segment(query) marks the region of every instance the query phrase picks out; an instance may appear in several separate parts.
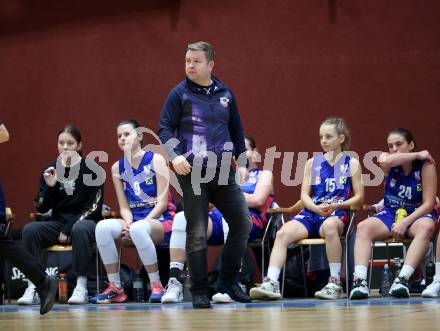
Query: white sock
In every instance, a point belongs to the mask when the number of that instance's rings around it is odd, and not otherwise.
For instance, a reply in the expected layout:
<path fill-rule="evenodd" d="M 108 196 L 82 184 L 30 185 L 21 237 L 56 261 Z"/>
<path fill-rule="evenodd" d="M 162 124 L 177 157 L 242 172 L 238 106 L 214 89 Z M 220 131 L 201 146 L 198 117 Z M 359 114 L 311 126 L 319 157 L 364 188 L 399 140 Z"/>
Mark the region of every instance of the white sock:
<path fill-rule="evenodd" d="M 402 268 L 399 274 L 399 277 L 403 277 L 407 279 L 407 280 L 411 277 L 415 270 L 412 266 L 405 264 Z"/>
<path fill-rule="evenodd" d="M 150 283 L 156 282 L 160 282 L 160 280 L 159 271 L 155 271 L 157 272 L 149 273 L 148 274 L 150 280 Z"/>
<path fill-rule="evenodd" d="M 270 280 L 274 281 L 278 281 L 281 269 L 276 267 L 270 266 L 269 266 L 267 274 L 267 276 Z"/>
<path fill-rule="evenodd" d="M 367 278 L 368 267 L 361 265 L 356 265 L 355 268 L 354 272 L 356 277 L 359 279 L 366 280 Z"/>
<path fill-rule="evenodd" d="M 78 276 L 77 281 L 77 282 L 76 286 L 79 287 L 86 289 L 87 289 L 87 277 L 83 276 Z"/>
<path fill-rule="evenodd" d="M 436 260 L 435 265 L 435 270 L 434 281 L 440 281 L 440 262 L 437 262 Z"/>
<path fill-rule="evenodd" d="M 335 278 L 338 280 L 340 279 L 341 265 L 343 264 L 339 263 L 329 263 L 330 271 L 330 277 Z"/>
<path fill-rule="evenodd" d="M 120 276 L 119 272 L 117 273 L 108 273 L 107 275 L 109 282 L 110 282 L 114 283 L 117 288 L 120 289 L 122 288 L 121 279 L 120 281 Z"/>
<path fill-rule="evenodd" d="M 170 269 L 175 268 L 180 269 L 178 270 L 183 271 L 184 267 L 184 263 L 176 262 L 170 262 Z"/>

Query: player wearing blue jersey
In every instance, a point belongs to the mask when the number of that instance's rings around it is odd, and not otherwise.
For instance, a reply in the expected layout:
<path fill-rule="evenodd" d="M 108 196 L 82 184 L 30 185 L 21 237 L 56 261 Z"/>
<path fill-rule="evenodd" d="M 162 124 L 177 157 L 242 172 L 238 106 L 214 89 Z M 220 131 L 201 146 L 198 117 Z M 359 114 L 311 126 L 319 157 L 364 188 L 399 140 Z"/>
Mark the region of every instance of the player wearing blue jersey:
<path fill-rule="evenodd" d="M 124 153 L 124 157 L 112 165 L 112 176 L 120 210 L 121 219 L 105 219 L 96 227 L 96 238 L 99 251 L 108 275 L 109 287 L 91 301 L 98 303 L 124 302 L 127 297 L 121 283 L 119 272 L 118 251 L 115 244 L 116 239 L 135 244 L 141 260 L 149 276 L 152 291 L 149 302 L 159 302 L 164 292 L 159 276 L 156 250 L 155 246 L 169 241 L 175 209 L 169 192 L 168 169 L 165 160 L 161 155 L 150 152 L 145 152 L 142 148 L 143 135 L 137 129 L 139 125 L 134 119 L 120 122 L 117 128 L 118 144 Z"/>
<path fill-rule="evenodd" d="M 434 232 L 436 215 L 434 210 L 437 182 L 436 172 L 433 159 L 427 151 L 416 152 L 415 140 L 410 132 L 405 129 L 394 129 L 388 134 L 387 143 L 389 152 L 381 154 L 379 158 L 379 163 L 385 174 L 384 210 L 359 223 L 357 229 L 355 245 L 355 268 L 353 288 L 350 294 L 350 299 L 361 299 L 369 297 L 369 290 L 367 286 L 367 268 L 371 253 L 371 245 L 374 240 L 383 240 L 391 236 L 398 239 L 409 237 L 413 239 L 407 253 L 403 267 L 391 286 L 389 294 L 395 297 L 409 297 L 408 281 L 428 249 L 429 242 Z"/>
<path fill-rule="evenodd" d="M 249 216 L 252 227 L 249 236 L 249 241 L 262 237 L 267 221 L 266 215 L 267 209 L 273 200 L 273 176 L 271 171 L 267 170 L 260 170 L 257 163 L 260 159 L 255 141 L 251 136 L 245 136 L 246 155 L 248 160 L 248 175 L 246 181 L 240 184 L 249 209 Z M 187 222 L 183 212 L 179 212 L 176 216 L 173 223 L 173 230 L 170 243 L 170 277 L 166 293 L 162 298 L 162 303 L 174 303 L 182 301 L 183 297 L 183 289 L 181 275 L 184 267 L 185 259 L 186 226 Z M 209 212 L 207 234 L 207 241 L 208 245 L 222 245 L 226 240 L 229 232 L 229 228 L 222 214 L 216 207 Z M 223 293 L 219 293 L 213 296 L 214 302 L 216 295 L 222 299 L 222 302 L 233 300 L 228 294 Z"/>
<path fill-rule="evenodd" d="M 364 190 L 361 181 L 361 170 L 359 162 L 345 153 L 349 148 L 350 135 L 344 120 L 339 118 L 328 118 L 320 125 L 320 141 L 324 154 L 317 155 L 307 161 L 301 191 L 301 199 L 305 208 L 290 221 L 285 224 L 277 233 L 273 249 L 271 254 L 267 276 L 261 285 L 250 290 L 251 299 L 270 300 L 276 300 L 281 298 L 278 279 L 282 268 L 285 262 L 288 245 L 306 238 L 322 237 L 326 239 L 326 251 L 331 274 L 327 285 L 321 290 L 315 293 L 316 297 L 324 299 L 338 299 L 344 296 L 340 280 L 342 249 L 340 239 L 347 217 L 344 210 L 352 205 L 358 205 L 362 203 L 364 195 Z M 350 189 L 354 194 L 349 198 Z"/>

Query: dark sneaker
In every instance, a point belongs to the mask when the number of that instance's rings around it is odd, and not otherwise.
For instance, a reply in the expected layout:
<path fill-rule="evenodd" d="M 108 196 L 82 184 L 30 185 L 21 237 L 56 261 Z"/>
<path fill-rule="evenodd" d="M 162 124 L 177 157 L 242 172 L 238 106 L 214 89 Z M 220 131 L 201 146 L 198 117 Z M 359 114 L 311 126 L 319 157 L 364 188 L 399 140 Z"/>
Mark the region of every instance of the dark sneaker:
<path fill-rule="evenodd" d="M 40 299 L 40 314 L 45 314 L 50 311 L 53 306 L 55 300 L 55 296 L 57 292 L 58 288 L 58 280 L 52 277 L 46 277 L 42 285 L 38 286 L 36 290 L 39 295 Z"/>
<path fill-rule="evenodd" d="M 399 298 L 409 298 L 410 296 L 408 286 L 408 281 L 409 280 L 404 277 L 396 277 L 390 289 L 389 294 L 394 297 Z"/>
<path fill-rule="evenodd" d="M 211 305 L 210 300 L 208 294 L 204 293 L 192 293 L 192 298 L 193 308 L 198 309 L 211 308 Z"/>
<path fill-rule="evenodd" d="M 366 279 L 355 278 L 353 281 L 353 285 L 350 293 L 349 300 L 368 299 L 369 297 L 369 290 Z"/>

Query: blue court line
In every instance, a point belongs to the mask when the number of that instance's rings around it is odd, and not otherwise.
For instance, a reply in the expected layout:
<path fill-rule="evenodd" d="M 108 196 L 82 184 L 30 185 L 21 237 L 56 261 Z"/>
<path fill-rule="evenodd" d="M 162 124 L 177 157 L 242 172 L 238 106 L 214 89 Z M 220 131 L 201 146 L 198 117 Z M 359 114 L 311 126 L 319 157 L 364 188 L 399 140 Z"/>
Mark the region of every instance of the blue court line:
<path fill-rule="evenodd" d="M 400 299 L 376 298 L 365 300 L 338 300 L 328 301 L 307 299 L 293 300 L 286 300 L 270 302 L 235 303 L 227 304 L 213 304 L 213 309 L 236 308 L 289 308 L 312 307 L 329 307 L 333 306 L 340 307 L 399 305 L 440 305 L 440 299 L 424 299 L 420 298 Z M 143 304 L 136 303 L 114 304 L 108 304 L 68 305 L 54 305 L 53 311 L 120 311 L 124 310 L 131 311 L 182 309 L 192 309 L 192 304 L 189 302 L 176 304 L 151 304 L 147 303 Z M 39 306 L 30 306 L 4 305 L 0 307 L 0 312 L 28 312 L 39 311 Z"/>

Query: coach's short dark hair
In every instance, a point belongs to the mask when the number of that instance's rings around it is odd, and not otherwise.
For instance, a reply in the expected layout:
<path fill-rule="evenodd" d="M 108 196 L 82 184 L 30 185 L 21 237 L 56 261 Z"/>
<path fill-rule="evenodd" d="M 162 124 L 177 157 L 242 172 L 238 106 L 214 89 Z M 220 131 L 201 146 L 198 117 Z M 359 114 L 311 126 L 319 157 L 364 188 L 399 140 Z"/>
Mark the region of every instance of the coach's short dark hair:
<path fill-rule="evenodd" d="M 198 41 L 198 42 L 191 43 L 187 45 L 185 54 L 189 50 L 193 51 L 197 51 L 199 50 L 204 51 L 206 57 L 208 61 L 214 61 L 215 53 L 214 49 L 210 43 L 202 41 Z"/>

